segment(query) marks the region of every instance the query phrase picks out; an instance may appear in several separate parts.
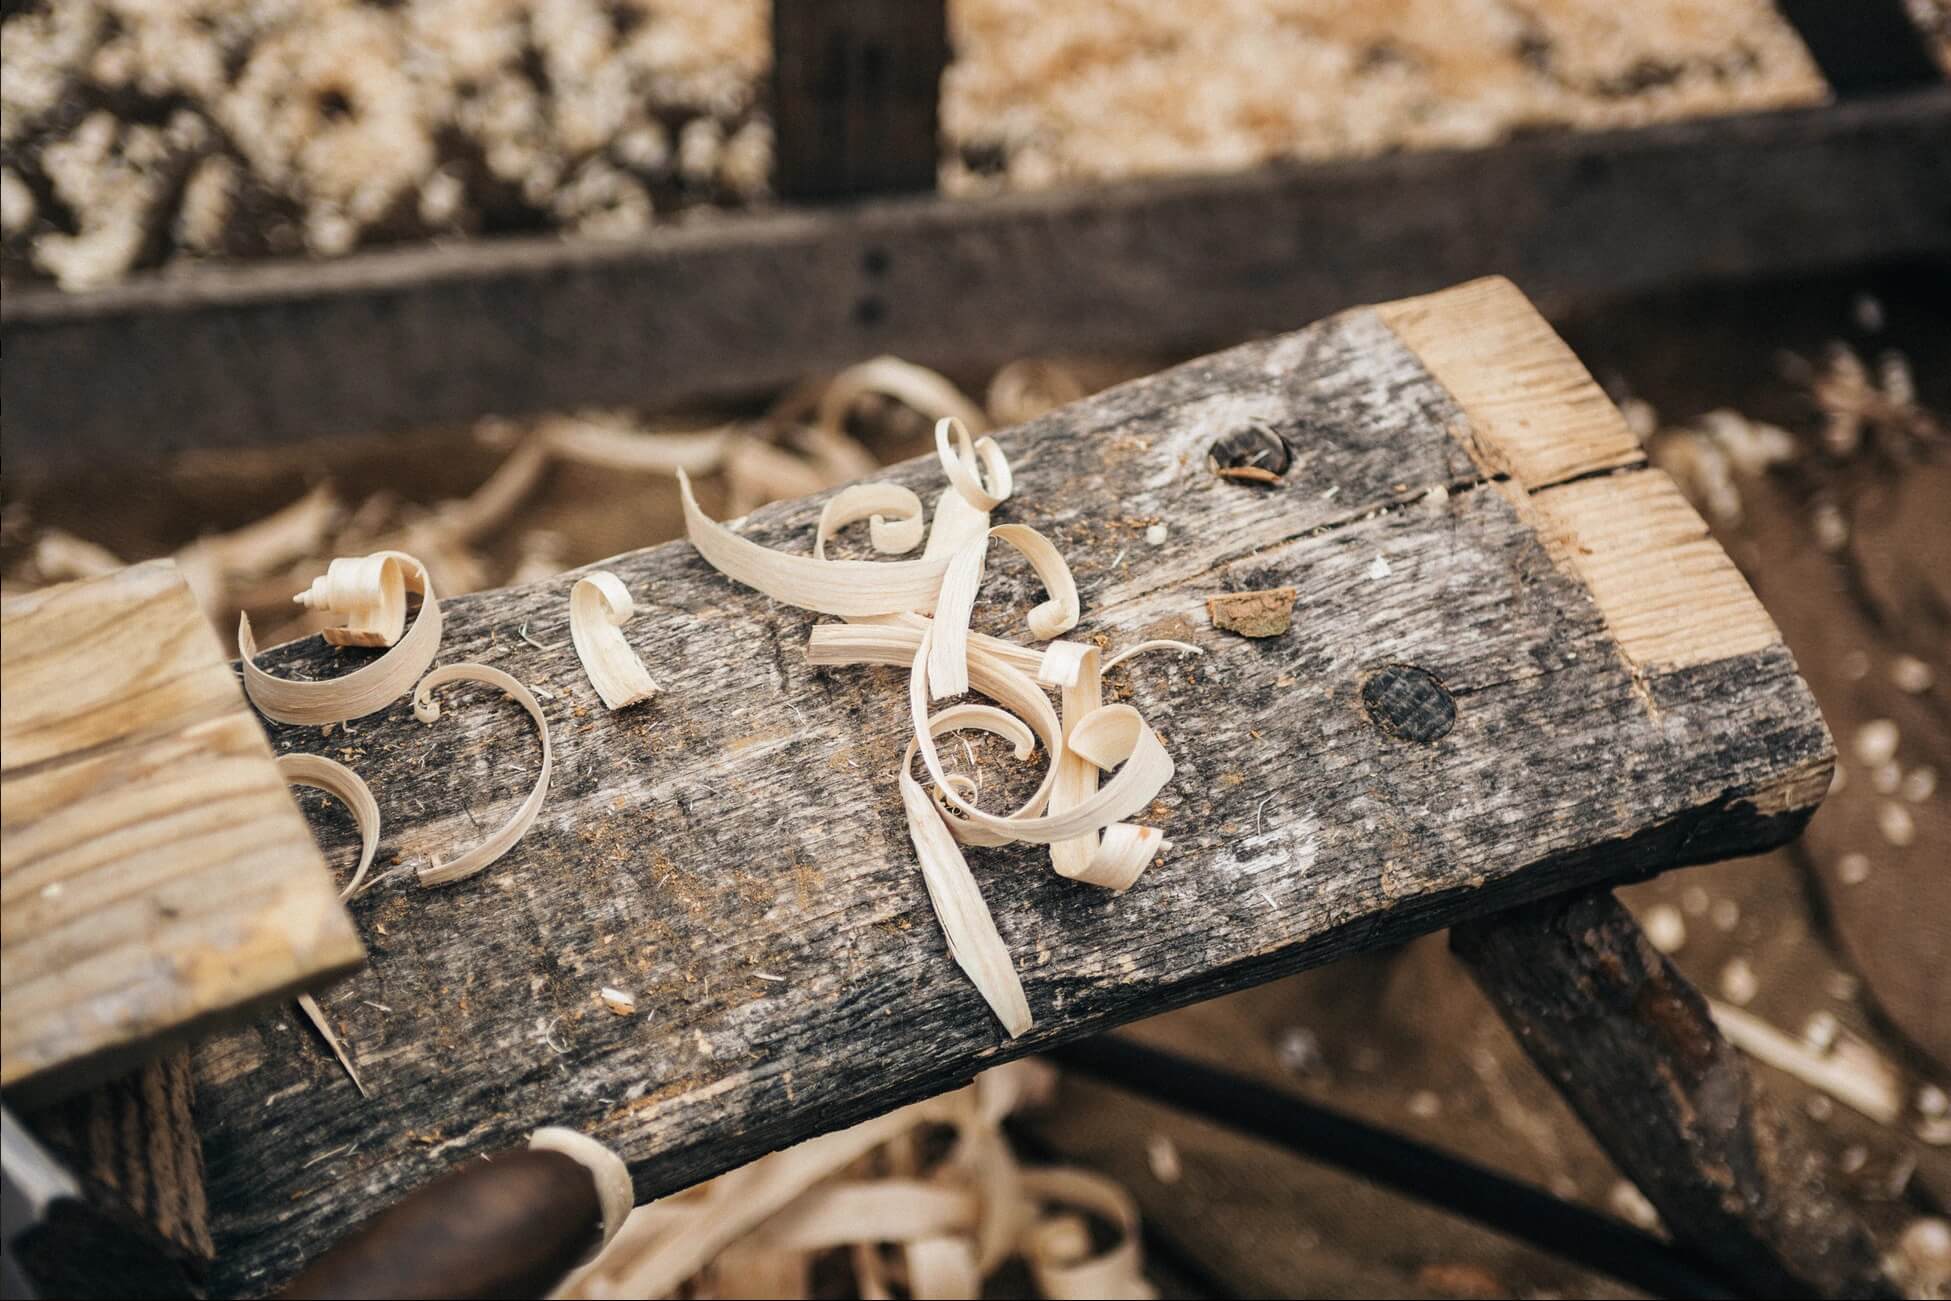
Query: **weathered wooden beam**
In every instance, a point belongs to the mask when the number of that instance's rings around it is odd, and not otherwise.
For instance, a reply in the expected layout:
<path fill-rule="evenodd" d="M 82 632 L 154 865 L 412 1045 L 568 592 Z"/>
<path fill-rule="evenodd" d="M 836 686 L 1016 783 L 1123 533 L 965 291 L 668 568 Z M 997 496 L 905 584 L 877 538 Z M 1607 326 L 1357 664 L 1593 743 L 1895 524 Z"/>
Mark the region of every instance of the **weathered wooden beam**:
<path fill-rule="evenodd" d="M 1024 982 L 1036 1027 L 1010 1042 L 947 955 L 914 863 L 892 778 L 906 738 L 905 676 L 890 669 L 810 669 L 802 651 L 813 618 L 728 583 L 682 542 L 605 561 L 641 601 L 627 635 L 667 691 L 648 705 L 610 715 L 597 702 L 566 639 L 570 576 L 447 602 L 443 661 L 485 660 L 544 690 L 556 748 L 552 794 L 521 847 L 476 879 L 432 891 L 391 876 L 353 903 L 373 962 L 322 999 L 374 1096 L 366 1101 L 290 1015 L 207 1042 L 196 1057 L 222 1292 L 264 1290 L 377 1208 L 456 1162 L 551 1121 L 584 1129 L 618 1149 L 646 1197 L 949 1085 L 1007 1057 L 1540 896 L 1772 845 L 1796 833 L 1829 783 L 1831 743 L 1791 661 L 1730 564 L 1563 344 L 1508 283 L 1485 282 L 1426 299 L 1361 310 L 1114 389 L 1003 434 L 1019 486 L 1000 514 L 1044 529 L 1071 560 L 1084 600 L 1079 636 L 1192 638 L 1209 651 L 1199 662 L 1138 661 L 1129 686 L 1173 751 L 1178 774 L 1150 812 L 1174 848 L 1121 897 L 1057 878 L 1034 846 L 977 852 L 972 863 Z M 344 732 L 275 728 L 279 748 L 329 749 L 371 781 L 387 820 L 379 860 L 409 866 L 472 842 L 530 788 L 539 756 L 525 715 L 505 700 L 460 692 L 435 726 L 417 724 L 403 703 Z M 1290 631 L 1254 641 L 1210 629 L 1207 595 L 1284 585 L 1299 590 Z M 1290 442 L 1293 462 L 1276 488 L 1230 481 L 1206 468 L 1213 443 L 1262 425 Z M 755 512 L 743 531 L 766 545 L 804 548 L 820 504 L 810 499 Z M 333 672 L 355 657 L 304 642 L 283 651 L 284 671 Z M 886 472 L 932 500 L 942 483 L 932 460 Z M 1033 579 L 1004 566 L 987 593 L 1021 604 Z M 602 986 L 631 990 L 637 1014 L 606 1011 Z"/>
<path fill-rule="evenodd" d="M 944 0 L 776 0 L 772 7 L 773 54 L 774 191 L 783 198 L 830 200 L 879 194 L 927 192 L 935 188 L 940 152 L 938 133 L 940 86 L 948 55 L 947 15 Z"/>
<path fill-rule="evenodd" d="M 781 385 L 891 349 L 929 365 L 978 367 L 1047 352 L 1196 350 L 1299 324 L 1353 304 L 1416 293 L 1493 271 L 1511 277 L 1548 312 L 1685 282 L 1784 273 L 1951 252 L 1950 90 L 1838 107 L 1679 123 L 1628 132 L 1547 136 L 1480 151 L 1448 151 L 979 200 L 888 200 L 835 211 L 774 211 L 667 229 L 628 243 L 509 241 L 356 256 L 330 263 L 213 267 L 83 295 L 14 290 L 1 302 L 0 445 L 9 466 L 399 429 L 588 404 L 655 404 Z"/>
<path fill-rule="evenodd" d="M 1776 0 L 1776 6 L 1805 43 L 1834 94 L 1840 97 L 1898 93 L 1943 82 L 1945 73 L 1933 56 L 1921 27 L 1910 15 L 1905 0 Z"/>
<path fill-rule="evenodd" d="M 1720 1035 L 1701 996 L 1651 944 L 1610 892 L 1602 889 L 1545 900 L 1453 928 L 1450 942 L 1527 1052 L 1582 1118 L 1618 1167 L 1642 1189 L 1674 1237 L 1721 1265 L 1751 1296 L 1898 1296 L 1882 1272 L 1874 1243 L 1854 1214 L 1823 1185 L 1821 1161 L 1799 1145 L 1760 1090 L 1739 1053 Z"/>

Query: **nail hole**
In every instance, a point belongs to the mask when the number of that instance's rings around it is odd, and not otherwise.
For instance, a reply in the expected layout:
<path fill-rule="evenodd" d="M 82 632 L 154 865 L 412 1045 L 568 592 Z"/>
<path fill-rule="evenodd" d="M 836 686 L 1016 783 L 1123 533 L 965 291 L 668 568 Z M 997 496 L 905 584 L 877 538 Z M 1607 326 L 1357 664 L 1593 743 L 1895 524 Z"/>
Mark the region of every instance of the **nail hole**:
<path fill-rule="evenodd" d="M 1277 483 L 1291 465 L 1291 451 L 1283 438 L 1268 426 L 1255 422 L 1227 434 L 1214 442 L 1209 450 L 1209 465 L 1213 473 L 1225 478 L 1248 482 Z"/>
<path fill-rule="evenodd" d="M 872 277 L 879 277 L 885 275 L 889 268 L 890 262 L 889 255 L 883 248 L 868 248 L 863 255 L 862 264 L 865 274 Z"/>
<path fill-rule="evenodd" d="M 853 315 L 856 323 L 864 327 L 873 327 L 882 323 L 886 317 L 886 308 L 884 302 L 876 296 L 870 296 L 860 298 L 854 306 Z"/>
<path fill-rule="evenodd" d="M 1456 709 L 1453 697 L 1433 673 L 1412 665 L 1388 664 L 1368 675 L 1360 687 L 1364 709 L 1381 730 L 1398 739 L 1427 744 L 1446 736 L 1455 725 Z"/>

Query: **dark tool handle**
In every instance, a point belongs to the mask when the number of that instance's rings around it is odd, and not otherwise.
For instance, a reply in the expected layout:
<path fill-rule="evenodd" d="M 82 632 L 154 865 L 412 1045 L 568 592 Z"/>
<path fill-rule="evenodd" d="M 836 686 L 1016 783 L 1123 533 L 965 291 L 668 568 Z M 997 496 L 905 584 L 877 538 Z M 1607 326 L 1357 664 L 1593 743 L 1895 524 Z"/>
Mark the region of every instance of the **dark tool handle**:
<path fill-rule="evenodd" d="M 557 1152 L 522 1149 L 461 1165 L 372 1219 L 309 1266 L 280 1295 L 286 1298 L 530 1298 L 543 1296 L 564 1278 L 600 1236 L 602 1213 L 594 1180 L 587 1167 Z"/>

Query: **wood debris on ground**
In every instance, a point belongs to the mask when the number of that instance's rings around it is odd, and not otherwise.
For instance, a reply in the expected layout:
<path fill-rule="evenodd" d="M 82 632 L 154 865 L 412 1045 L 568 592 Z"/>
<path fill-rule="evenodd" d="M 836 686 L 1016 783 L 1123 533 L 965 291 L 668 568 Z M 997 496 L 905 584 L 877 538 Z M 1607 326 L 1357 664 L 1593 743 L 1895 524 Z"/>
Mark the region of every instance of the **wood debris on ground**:
<path fill-rule="evenodd" d="M 687 1190 L 637 1207 L 595 1260 L 569 1278 L 553 1295 L 566 1298 L 657 1297 L 810 1297 L 838 1286 L 861 1297 L 967 1298 L 997 1283 L 1059 1301 L 1155 1296 L 1144 1275 L 1136 1206 L 1117 1184 L 1081 1169 L 1021 1167 L 1001 1127 L 1006 1116 L 1049 1100 L 1053 1072 L 1036 1061 L 1019 1061 L 982 1073 L 971 1085 L 778 1152 Z"/>

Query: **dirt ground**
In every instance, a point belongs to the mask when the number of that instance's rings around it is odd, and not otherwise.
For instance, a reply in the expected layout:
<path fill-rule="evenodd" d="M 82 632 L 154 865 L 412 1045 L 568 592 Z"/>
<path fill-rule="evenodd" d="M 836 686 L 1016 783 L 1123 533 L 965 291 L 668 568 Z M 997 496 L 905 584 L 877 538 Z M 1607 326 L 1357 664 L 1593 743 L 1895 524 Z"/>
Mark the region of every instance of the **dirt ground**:
<path fill-rule="evenodd" d="M 1910 266 L 1840 279 L 1713 290 L 1617 307 L 1562 326 L 1592 370 L 1654 433 L 1651 446 L 1702 499 L 1728 548 L 1783 628 L 1838 740 L 1843 777 L 1804 840 L 1782 853 L 1671 874 L 1622 893 L 1697 986 L 1797 1036 L 1823 1013 L 1902 1070 L 1910 1106 L 1899 1126 L 1878 1125 L 1777 1070 L 1757 1066 L 1765 1085 L 1886 1245 L 1919 1216 L 1943 1216 L 1951 1202 L 1951 1148 L 1918 1137 L 1951 1060 L 1951 803 L 1934 778 L 1951 767 L 1951 463 L 1929 433 L 1863 431 L 1846 455 L 1818 451 L 1831 420 L 1809 390 L 1826 352 L 1842 341 L 1871 362 L 1892 351 L 1908 357 L 1922 410 L 1951 411 L 1951 275 Z M 1114 1174 L 1139 1196 L 1161 1281 L 1183 1295 L 1617 1296 L 1620 1285 L 1358 1181 L 1094 1084 L 1074 1080 L 1029 1133 L 1036 1145 Z M 1650 1214 L 1523 1055 L 1436 935 L 1395 952 L 1373 955 L 1149 1021 L 1133 1031 L 1147 1041 L 1271 1082 L 1630 1219 Z M 0 566 L 18 571 L 39 531 L 59 526 L 130 559 L 166 552 L 208 530 L 244 524 L 329 476 L 349 502 L 384 491 L 426 502 L 467 494 L 507 453 L 469 430 L 282 451 L 185 458 L 164 469 L 46 483 L 8 474 Z M 515 529 L 486 546 L 490 581 L 499 581 L 547 533 L 555 564 L 575 565 L 675 535 L 675 500 L 666 482 L 564 466 L 551 472 Z M 1781 426 L 1801 450 L 1761 473 L 1701 474 L 1693 434 L 1717 408 Z M 918 424 L 890 409 L 858 429 L 883 460 L 920 451 Z M 1092 387 L 1154 366 L 1155 360 L 1077 365 Z"/>

